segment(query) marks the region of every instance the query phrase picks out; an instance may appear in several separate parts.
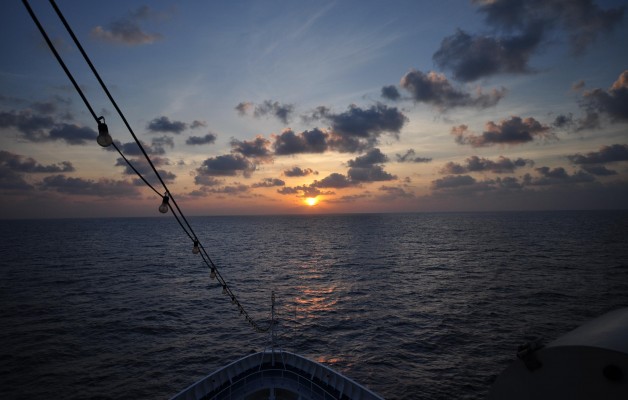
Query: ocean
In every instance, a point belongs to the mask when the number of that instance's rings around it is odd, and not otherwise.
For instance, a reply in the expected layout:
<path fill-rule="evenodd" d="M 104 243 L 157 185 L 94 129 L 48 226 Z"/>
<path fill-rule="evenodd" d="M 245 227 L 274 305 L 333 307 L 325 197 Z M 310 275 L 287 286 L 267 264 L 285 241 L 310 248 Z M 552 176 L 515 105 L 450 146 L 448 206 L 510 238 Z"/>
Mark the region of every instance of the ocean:
<path fill-rule="evenodd" d="M 279 323 L 278 346 L 331 366 L 390 400 L 443 399 L 484 399 L 497 376 L 515 357 L 517 346 L 534 338 L 548 342 L 602 313 L 628 305 L 628 211 L 565 211 L 553 212 L 447 213 L 276 216 L 196 217 L 189 219 L 202 243 L 246 310 L 263 326 L 268 323 L 271 293 L 276 292 Z M 270 347 L 269 335 L 254 332 L 223 293 L 173 218 L 149 218 L 30 220 L 0 220 L 0 396 L 4 399 L 166 399 L 216 369 L 247 354 Z"/>

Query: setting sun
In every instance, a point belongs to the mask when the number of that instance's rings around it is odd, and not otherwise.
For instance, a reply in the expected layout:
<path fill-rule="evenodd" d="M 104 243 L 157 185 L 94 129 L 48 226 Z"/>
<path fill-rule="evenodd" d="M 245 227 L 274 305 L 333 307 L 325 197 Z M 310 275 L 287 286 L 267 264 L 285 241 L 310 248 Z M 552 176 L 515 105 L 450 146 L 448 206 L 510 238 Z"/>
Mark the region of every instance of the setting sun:
<path fill-rule="evenodd" d="M 315 206 L 318 202 L 317 198 L 315 197 L 309 197 L 305 199 L 305 203 L 309 206 Z"/>

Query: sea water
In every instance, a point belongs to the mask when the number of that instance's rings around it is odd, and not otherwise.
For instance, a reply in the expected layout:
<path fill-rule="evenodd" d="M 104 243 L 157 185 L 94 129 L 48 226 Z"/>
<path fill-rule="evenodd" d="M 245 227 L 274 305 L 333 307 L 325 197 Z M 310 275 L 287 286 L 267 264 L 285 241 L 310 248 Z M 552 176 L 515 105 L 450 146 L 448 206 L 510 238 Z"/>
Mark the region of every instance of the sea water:
<path fill-rule="evenodd" d="M 517 346 L 532 339 L 550 340 L 607 311 L 628 305 L 628 211 L 567 211 L 563 212 L 536 212 L 213 217 L 196 217 L 189 219 L 206 250 L 246 311 L 263 327 L 268 324 L 271 294 L 276 293 L 279 326 L 277 346 L 324 363 L 389 399 L 484 399 L 496 377 L 515 357 Z M 254 332 L 224 294 L 199 256 L 192 254 L 192 242 L 172 218 L 130 218 L 0 221 L 0 396 L 4 399 L 78 399 L 167 398 L 220 367 L 251 352 L 270 347 L 269 335 Z"/>

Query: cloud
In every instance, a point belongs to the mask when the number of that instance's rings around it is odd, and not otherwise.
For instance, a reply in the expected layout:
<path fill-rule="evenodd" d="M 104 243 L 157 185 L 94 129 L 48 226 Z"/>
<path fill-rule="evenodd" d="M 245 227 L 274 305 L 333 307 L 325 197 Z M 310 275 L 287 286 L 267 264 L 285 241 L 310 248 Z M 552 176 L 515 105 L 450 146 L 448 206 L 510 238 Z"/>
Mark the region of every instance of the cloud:
<path fill-rule="evenodd" d="M 252 102 L 242 102 L 237 105 L 236 106 L 235 108 L 240 116 L 244 116 L 245 115 L 253 110 L 255 106 Z"/>
<path fill-rule="evenodd" d="M 60 124 L 49 131 L 48 136 L 49 140 L 62 140 L 72 145 L 82 145 L 88 143 L 92 143 L 97 136 L 96 132 L 92 129 L 88 127 L 82 127 L 72 124 Z"/>
<path fill-rule="evenodd" d="M 284 187 L 277 190 L 277 193 L 284 195 L 296 195 L 303 198 L 310 197 L 315 197 L 323 194 L 326 195 L 332 195 L 335 193 L 331 191 L 322 191 L 316 187 L 309 185 L 301 185 L 303 186 L 289 187 Z"/>
<path fill-rule="evenodd" d="M 140 23 L 143 20 L 150 19 L 156 15 L 148 6 L 142 6 L 135 11 L 130 12 L 128 16 L 120 18 L 111 22 L 106 28 L 99 26 L 94 27 L 91 31 L 91 36 L 99 40 L 111 43 L 128 45 L 132 46 L 152 43 L 163 38 L 159 33 L 147 33 L 141 28 Z"/>
<path fill-rule="evenodd" d="M 266 187 L 270 187 L 285 186 L 285 182 L 283 180 L 275 178 L 266 178 L 261 181 L 257 183 L 252 184 L 251 187 L 255 188 Z"/>
<path fill-rule="evenodd" d="M 48 116 L 34 115 L 31 110 L 27 110 L 4 112 L 0 112 L 0 128 L 15 128 L 22 133 L 24 139 L 32 142 L 63 141 L 72 145 L 80 145 L 88 143 L 95 140 L 97 134 L 92 128 L 79 126 L 74 124 L 56 123 L 52 117 Z"/>
<path fill-rule="evenodd" d="M 397 179 L 397 176 L 391 174 L 383 170 L 383 167 L 379 165 L 373 165 L 368 167 L 360 167 L 350 168 L 347 173 L 349 179 L 353 182 L 367 182 L 384 181 L 388 181 Z"/>
<path fill-rule="evenodd" d="M 372 197 L 371 195 L 367 193 L 362 193 L 364 194 L 359 194 L 342 196 L 338 198 L 326 199 L 327 204 L 328 203 L 334 203 L 338 204 L 343 203 L 354 203 L 358 201 Z"/>
<path fill-rule="evenodd" d="M 607 115 L 612 122 L 628 122 L 628 70 L 624 70 L 608 91 L 599 88 L 591 91 L 587 91 L 583 94 L 582 105 L 587 111 L 588 115 L 587 118 L 593 118 L 596 122 L 599 118 L 597 114 L 599 113 Z M 597 124 L 589 124 L 589 126 L 597 126 Z"/>
<path fill-rule="evenodd" d="M 485 147 L 497 144 L 501 145 L 506 144 L 513 145 L 525 143 L 533 141 L 536 137 L 547 137 L 551 136 L 550 127 L 543 125 L 532 117 L 523 119 L 517 116 L 512 116 L 510 119 L 504 120 L 497 124 L 492 121 L 486 123 L 484 132 L 479 136 L 469 132 L 467 125 L 462 125 L 452 128 L 451 134 L 455 136 L 455 141 L 459 144 L 468 144 L 474 147 Z"/>
<path fill-rule="evenodd" d="M 296 134 L 290 129 L 286 129 L 279 135 L 273 135 L 274 139 L 273 147 L 276 155 L 289 155 L 305 153 L 324 153 L 328 148 L 328 142 L 329 134 L 315 127 L 314 129 Z"/>
<path fill-rule="evenodd" d="M 394 101 L 399 100 L 401 96 L 396 86 L 392 85 L 390 85 L 382 87 L 381 92 L 381 96 L 386 99 Z"/>
<path fill-rule="evenodd" d="M 195 129 L 203 127 L 207 127 L 207 125 L 206 121 L 203 121 L 195 120 L 190 124 L 190 128 L 193 129 Z"/>
<path fill-rule="evenodd" d="M 279 102 L 270 100 L 264 100 L 263 102 L 257 105 L 251 102 L 240 102 L 235 108 L 241 116 L 247 115 L 248 113 L 252 112 L 253 116 L 257 118 L 270 115 L 275 117 L 285 124 L 288 123 L 294 110 L 294 105 L 290 104 L 280 104 Z"/>
<path fill-rule="evenodd" d="M 202 189 L 206 187 L 210 187 L 217 186 L 221 185 L 224 181 L 225 180 L 215 178 L 215 177 L 207 175 L 196 175 L 195 178 L 195 184 L 203 186 Z"/>
<path fill-rule="evenodd" d="M 551 168 L 544 166 L 535 169 L 541 177 L 534 178 L 529 174 L 525 174 L 524 181 L 525 185 L 540 186 L 562 184 L 567 184 L 591 182 L 596 179 L 589 173 L 582 171 L 578 171 L 571 175 L 562 167 Z"/>
<path fill-rule="evenodd" d="M 473 35 L 461 30 L 443 40 L 433 59 L 440 68 L 452 71 L 455 79 L 467 82 L 500 73 L 529 73 L 531 69 L 528 64 L 531 57 L 540 49 L 542 44 L 555 39 L 551 34 L 557 30 L 567 35 L 572 54 L 581 54 L 596 40 L 601 33 L 610 33 L 623 19 L 624 7 L 607 10 L 602 10 L 591 0 L 574 1 L 554 0 L 536 0 L 522 1 L 500 0 L 473 0 L 479 7 L 479 12 L 485 14 L 487 24 L 496 32 L 496 36 L 480 35 Z"/>
<path fill-rule="evenodd" d="M 245 177 L 249 177 L 253 171 L 255 171 L 256 166 L 240 154 L 227 154 L 209 158 L 203 161 L 201 167 L 197 168 L 197 175 L 195 179 L 195 182 L 202 185 L 204 181 L 203 178 L 198 178 L 204 176 L 235 176 L 240 173 Z"/>
<path fill-rule="evenodd" d="M 122 143 L 117 140 L 113 140 L 115 144 L 121 152 L 127 156 L 144 156 L 140 149 L 136 142 L 132 142 Z M 146 143 L 140 141 L 144 149 L 148 155 L 165 155 L 165 149 L 158 145 L 150 145 Z M 108 151 L 116 152 L 114 146 L 104 148 Z"/>
<path fill-rule="evenodd" d="M 67 161 L 63 161 L 57 164 L 45 165 L 40 164 L 35 159 L 6 151 L 0 149 L 0 166 L 12 171 L 20 173 L 48 173 L 71 172 L 75 171 L 75 169 L 71 162 Z"/>
<path fill-rule="evenodd" d="M 273 115 L 285 124 L 287 124 L 294 109 L 294 106 L 290 104 L 279 104 L 277 101 L 266 100 L 255 107 L 254 113 L 255 117 L 259 117 L 269 115 Z"/>
<path fill-rule="evenodd" d="M 572 52 L 576 54 L 584 52 L 597 38 L 602 33 L 610 33 L 621 22 L 625 7 L 603 10 L 592 0 L 571 1 L 555 0 L 531 0 L 521 1 L 499 0 L 474 0 L 475 4 L 479 5 L 479 11 L 485 14 L 486 22 L 492 26 L 505 31 L 529 31 L 539 26 L 545 32 L 554 29 L 561 29 L 567 34 Z"/>
<path fill-rule="evenodd" d="M 438 190 L 443 189 L 456 188 L 462 186 L 474 185 L 477 181 L 472 177 L 468 175 L 451 175 L 432 181 L 431 185 L 432 189 Z"/>
<path fill-rule="evenodd" d="M 472 156 L 466 159 L 466 165 L 462 165 L 457 163 L 449 162 L 440 170 L 440 174 L 463 174 L 471 172 L 479 172 L 508 173 L 512 173 L 517 168 L 523 167 L 527 165 L 534 165 L 533 161 L 528 159 L 518 158 L 513 160 L 500 155 L 496 162 L 486 158 L 481 158 L 477 156 Z"/>
<path fill-rule="evenodd" d="M 57 103 L 51 101 L 48 101 L 44 102 L 35 102 L 31 104 L 31 108 L 35 111 L 40 114 L 54 114 L 58 109 Z"/>
<path fill-rule="evenodd" d="M 201 137 L 195 136 L 191 136 L 186 139 L 186 144 L 189 145 L 196 145 L 211 144 L 215 143 L 217 136 L 211 132 Z"/>
<path fill-rule="evenodd" d="M 242 184 L 236 184 L 229 186 L 225 186 L 217 188 L 206 188 L 208 187 L 203 188 L 206 193 L 222 194 L 235 196 L 236 195 L 240 195 L 249 191 L 249 186 Z"/>
<path fill-rule="evenodd" d="M 497 104 L 505 94 L 506 90 L 503 88 L 499 90 L 493 90 L 488 94 L 478 90 L 475 97 L 464 91 L 453 87 L 445 75 L 431 71 L 427 74 L 417 70 L 410 70 L 401 80 L 401 87 L 410 92 L 412 99 L 416 102 L 420 102 L 432 105 L 444 111 L 451 108 L 460 107 L 475 107 L 481 109 L 491 107 Z"/>
<path fill-rule="evenodd" d="M 122 180 L 122 181 L 107 179 L 94 180 L 88 179 L 67 177 L 64 175 L 55 175 L 44 178 L 40 186 L 41 189 L 76 195 L 82 195 L 104 197 L 136 197 L 139 193 L 137 189 L 131 182 Z"/>
<path fill-rule="evenodd" d="M 333 113 L 325 107 L 319 107 L 309 116 L 304 117 L 304 120 L 315 120 L 320 119 L 328 121 L 331 125 L 331 130 L 327 142 L 330 149 L 342 152 L 360 152 L 371 148 L 377 144 L 380 136 L 385 133 L 392 134 L 396 139 L 408 119 L 404 114 L 395 107 L 390 107 L 380 103 L 366 109 L 353 105 L 349 106 L 348 110 L 339 114 Z"/>
<path fill-rule="evenodd" d="M 270 141 L 259 135 L 256 138 L 250 141 L 243 141 L 232 139 L 230 143 L 231 144 L 233 153 L 238 153 L 247 158 L 253 158 L 261 162 L 267 162 L 272 161 L 272 154 L 269 149 Z"/>
<path fill-rule="evenodd" d="M 392 201 L 399 198 L 414 198 L 415 196 L 412 192 L 407 192 L 404 188 L 400 187 L 396 187 L 383 185 L 378 190 L 384 193 L 380 198 L 381 200 L 388 201 Z"/>
<path fill-rule="evenodd" d="M 478 35 L 473 36 L 461 30 L 443 40 L 439 49 L 433 56 L 434 61 L 440 68 L 452 71 L 455 79 L 465 82 L 473 81 L 483 77 L 494 75 L 500 73 L 527 73 L 531 71 L 528 65 L 529 59 L 541 42 L 543 30 L 541 26 L 520 35 L 500 38 Z"/>
<path fill-rule="evenodd" d="M 597 176 L 606 176 L 617 175 L 617 171 L 611 170 L 602 165 L 585 165 L 581 168 L 588 173 Z"/>
<path fill-rule="evenodd" d="M 141 157 L 142 158 L 134 158 L 128 159 L 135 169 L 153 186 L 157 185 L 159 181 L 148 162 L 145 158 Z M 166 170 L 157 168 L 161 166 L 171 165 L 169 159 L 162 157 L 152 157 L 151 160 L 154 166 L 155 166 L 161 177 L 165 182 L 170 183 L 176 179 L 176 175 Z M 128 175 L 137 176 L 137 174 L 127 163 L 123 158 L 118 158 L 115 165 L 124 167 L 124 173 Z M 134 185 L 141 186 L 146 184 L 138 177 L 134 182 Z"/>
<path fill-rule="evenodd" d="M 383 170 L 383 166 L 379 165 L 388 161 L 388 157 L 382 153 L 379 148 L 374 148 L 364 155 L 356 158 L 348 162 L 349 169 L 347 173 L 349 179 L 354 183 L 363 182 L 370 182 L 395 180 L 397 177 Z"/>
<path fill-rule="evenodd" d="M 152 139 L 151 141 L 152 145 L 156 148 L 162 149 L 163 150 L 166 146 L 172 148 L 170 149 L 174 148 L 174 141 L 172 137 L 166 136 L 160 136 L 162 137 L 157 137 Z"/>
<path fill-rule="evenodd" d="M 572 163 L 581 165 L 584 164 L 602 164 L 621 161 L 628 161 L 628 144 L 614 144 L 609 146 L 602 146 L 597 152 L 590 152 L 584 155 L 578 153 L 573 155 L 569 155 L 568 158 Z"/>
<path fill-rule="evenodd" d="M 0 190 L 3 194 L 12 191 L 21 191 L 34 189 L 31 185 L 24 179 L 22 174 L 16 172 L 10 168 L 5 165 L 0 164 Z"/>
<path fill-rule="evenodd" d="M 170 121 L 168 117 L 164 116 L 155 118 L 147 124 L 147 129 L 152 132 L 163 132 L 170 133 L 179 134 L 187 128 L 187 124 L 183 122 L 179 121 Z"/>
<path fill-rule="evenodd" d="M 314 188 L 333 188 L 337 189 L 350 187 L 356 184 L 344 175 L 337 173 L 332 173 L 326 177 L 321 180 L 315 180 L 310 186 Z"/>
<path fill-rule="evenodd" d="M 288 170 L 284 170 L 283 173 L 286 177 L 300 177 L 307 176 L 311 174 L 318 175 L 318 171 L 315 171 L 310 168 L 305 168 L 303 169 L 297 166 L 294 167 Z"/>
<path fill-rule="evenodd" d="M 375 164 L 380 164 L 384 163 L 388 161 L 388 157 L 384 154 L 378 148 L 374 148 L 364 155 L 355 158 L 355 159 L 348 161 L 348 167 L 369 167 Z"/>
<path fill-rule="evenodd" d="M 396 154 L 396 158 L 397 162 L 404 162 L 423 163 L 427 163 L 432 161 L 432 158 L 420 157 L 415 157 L 416 153 L 414 149 L 408 149 L 405 154 Z"/>

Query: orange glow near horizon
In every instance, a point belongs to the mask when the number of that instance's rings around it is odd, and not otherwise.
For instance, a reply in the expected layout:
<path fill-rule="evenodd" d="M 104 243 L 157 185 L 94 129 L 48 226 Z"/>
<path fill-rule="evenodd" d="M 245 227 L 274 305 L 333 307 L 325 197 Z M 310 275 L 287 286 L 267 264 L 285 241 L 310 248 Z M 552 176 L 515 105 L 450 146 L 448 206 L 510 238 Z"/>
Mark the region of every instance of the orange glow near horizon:
<path fill-rule="evenodd" d="M 306 204 L 311 207 L 316 205 L 317 203 L 318 205 L 318 199 L 315 197 L 309 197 L 305 199 L 305 204 Z"/>

